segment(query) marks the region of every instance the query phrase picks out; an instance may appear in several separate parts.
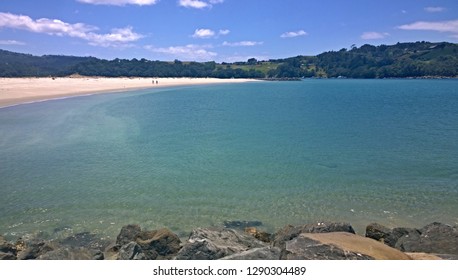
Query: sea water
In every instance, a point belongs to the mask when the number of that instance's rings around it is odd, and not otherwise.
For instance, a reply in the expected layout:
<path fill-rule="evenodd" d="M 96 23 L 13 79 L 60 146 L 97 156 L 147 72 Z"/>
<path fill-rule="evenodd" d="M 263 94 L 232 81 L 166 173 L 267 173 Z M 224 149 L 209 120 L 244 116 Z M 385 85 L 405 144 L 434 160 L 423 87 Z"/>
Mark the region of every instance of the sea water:
<path fill-rule="evenodd" d="M 195 227 L 217 226 L 228 220 L 261 221 L 266 229 L 272 232 L 287 224 L 300 224 L 321 221 L 341 221 L 350 223 L 363 235 L 365 225 L 375 221 L 390 226 L 420 227 L 435 221 L 458 225 L 458 80 L 306 80 L 295 82 L 263 82 L 166 88 L 79 97 L 21 105 L 0 109 L 0 234 L 10 238 L 40 231 L 54 234 L 64 230 L 75 232 L 90 231 L 113 239 L 123 225 L 136 223 L 147 229 L 167 227 L 184 237 Z"/>

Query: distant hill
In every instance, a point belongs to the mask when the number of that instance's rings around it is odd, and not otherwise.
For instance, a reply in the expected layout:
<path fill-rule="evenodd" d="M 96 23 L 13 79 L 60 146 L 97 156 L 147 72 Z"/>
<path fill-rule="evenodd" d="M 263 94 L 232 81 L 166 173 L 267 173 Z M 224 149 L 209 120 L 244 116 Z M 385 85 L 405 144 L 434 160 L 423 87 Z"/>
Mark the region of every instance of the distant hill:
<path fill-rule="evenodd" d="M 94 60 L 98 60 L 96 58 L 88 57 L 63 56 L 57 55 L 33 56 L 33 55 L 17 53 L 3 50 L 0 50 L 0 76 L 5 77 L 22 77 L 37 76 L 41 77 L 46 76 L 64 76 L 72 74 L 70 69 L 81 63 Z"/>
<path fill-rule="evenodd" d="M 369 45 L 364 45 L 359 48 L 354 48 L 350 50 L 343 49 L 337 52 L 326 52 L 317 56 L 318 60 L 318 66 L 324 69 L 327 75 L 331 77 L 344 76 L 355 78 L 375 78 L 398 77 L 414 77 L 433 76 L 454 77 L 458 75 L 458 44 L 442 43 L 416 42 L 418 43 L 400 43 L 391 46 L 383 45 L 376 47 Z"/>
<path fill-rule="evenodd" d="M 142 77 L 205 77 L 228 78 L 257 78 L 286 79 L 293 78 L 314 77 L 381 78 L 432 77 L 458 77 L 458 44 L 443 42 L 439 43 L 421 42 L 413 43 L 400 43 L 393 45 L 382 45 L 378 46 L 366 45 L 322 53 L 316 56 L 302 56 L 264 61 L 258 61 L 252 58 L 245 62 L 227 63 L 204 62 L 206 63 L 174 61 L 172 62 L 131 59 L 133 60 L 121 59 L 107 60 L 90 57 L 82 57 L 55 55 L 36 56 L 0 50 L 0 77 L 63 76 L 78 74 L 86 76 L 129 77 L 135 76 Z"/>

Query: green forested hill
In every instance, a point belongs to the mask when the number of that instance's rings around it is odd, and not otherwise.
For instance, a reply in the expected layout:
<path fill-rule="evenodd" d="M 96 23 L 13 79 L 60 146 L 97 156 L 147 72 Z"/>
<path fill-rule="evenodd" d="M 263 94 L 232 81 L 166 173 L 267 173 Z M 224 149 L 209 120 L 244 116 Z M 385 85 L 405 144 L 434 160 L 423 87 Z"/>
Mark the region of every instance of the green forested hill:
<path fill-rule="evenodd" d="M 354 48 L 350 50 L 343 49 L 337 52 L 326 52 L 318 55 L 318 66 L 324 69 L 328 76 L 334 77 L 339 76 L 346 76 L 356 78 L 410 77 L 433 76 L 444 76 L 449 77 L 458 75 L 458 45 L 449 43 L 438 43 L 418 42 L 416 43 L 400 43 L 390 46 L 382 45 L 377 47 L 369 45 L 364 45 L 359 48 Z"/>
<path fill-rule="evenodd" d="M 17 53 L 1 50 L 0 51 L 0 76 L 5 77 L 43 76 L 64 76 L 72 74 L 71 68 L 83 62 L 97 60 L 96 58 L 88 57 L 60 56 L 56 55 L 34 56 L 26 54 Z"/>
<path fill-rule="evenodd" d="M 316 56 L 299 56 L 290 58 L 265 61 L 258 61 L 253 58 L 245 62 L 227 63 L 220 64 L 213 62 L 200 63 L 196 62 L 182 62 L 178 60 L 172 62 L 131 59 L 133 60 L 121 59 L 107 60 L 90 57 L 61 56 L 57 55 L 35 56 L 0 50 L 0 77 L 52 76 L 64 76 L 72 74 L 77 74 L 89 76 L 105 76 L 112 77 L 125 76 L 162 77 L 206 77 L 229 78 L 290 78 L 315 77 L 381 78 L 430 77 L 458 77 L 458 44 L 446 43 L 415 42 L 417 43 L 399 43 L 395 45 L 383 45 L 377 46 L 367 45 L 334 51 L 325 52 Z"/>

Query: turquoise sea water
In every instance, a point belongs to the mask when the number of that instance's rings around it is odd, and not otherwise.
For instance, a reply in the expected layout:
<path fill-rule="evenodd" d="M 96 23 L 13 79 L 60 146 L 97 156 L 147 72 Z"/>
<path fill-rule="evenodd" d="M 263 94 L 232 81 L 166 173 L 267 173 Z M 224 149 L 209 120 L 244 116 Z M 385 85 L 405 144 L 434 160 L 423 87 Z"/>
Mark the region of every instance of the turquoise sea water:
<path fill-rule="evenodd" d="M 222 224 L 226 220 L 261 220 L 267 230 L 273 231 L 287 224 L 298 224 L 319 221 L 349 221 L 361 235 L 369 222 L 379 222 L 388 226 L 421 226 L 434 221 L 458 225 L 458 80 L 306 80 L 299 82 L 265 82 L 143 90 L 134 92 L 87 96 L 0 108 L 0 234 L 10 238 L 39 231 L 51 233 L 64 229 L 76 232 L 89 231 L 114 238 L 124 224 L 137 223 L 148 229 L 167 227 L 184 236 L 193 228 Z"/>

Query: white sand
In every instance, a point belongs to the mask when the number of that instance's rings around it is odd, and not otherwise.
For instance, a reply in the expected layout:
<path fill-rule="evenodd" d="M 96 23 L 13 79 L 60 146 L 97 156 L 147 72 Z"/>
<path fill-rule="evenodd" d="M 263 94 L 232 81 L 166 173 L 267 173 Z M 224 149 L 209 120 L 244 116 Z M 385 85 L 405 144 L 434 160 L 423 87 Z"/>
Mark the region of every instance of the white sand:
<path fill-rule="evenodd" d="M 94 77 L 65 77 L 63 78 L 0 78 L 0 107 L 5 107 L 25 103 L 50 99 L 90 94 L 125 91 L 137 89 L 165 87 L 172 86 L 195 85 L 225 83 L 238 83 L 242 82 L 255 81 L 250 79 L 227 79 L 205 78 L 116 78 Z"/>

